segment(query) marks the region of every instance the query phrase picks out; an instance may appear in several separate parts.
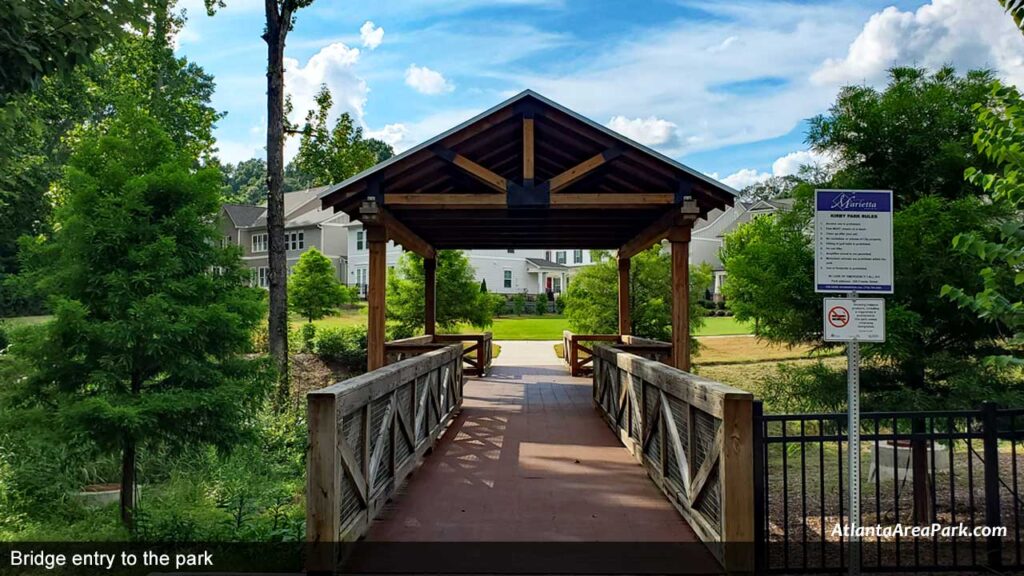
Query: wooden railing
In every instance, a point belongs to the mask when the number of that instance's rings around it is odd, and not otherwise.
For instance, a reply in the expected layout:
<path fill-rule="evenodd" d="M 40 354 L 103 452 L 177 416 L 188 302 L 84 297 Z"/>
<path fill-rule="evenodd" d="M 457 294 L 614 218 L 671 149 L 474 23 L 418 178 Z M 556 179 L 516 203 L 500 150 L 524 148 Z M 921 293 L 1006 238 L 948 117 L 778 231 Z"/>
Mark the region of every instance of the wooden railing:
<path fill-rule="evenodd" d="M 748 571 L 753 568 L 751 550 L 754 534 L 752 394 L 724 385 L 608 345 L 594 347 L 593 391 L 595 403 L 605 419 L 626 446 L 645 467 L 649 475 L 730 573 Z"/>
<path fill-rule="evenodd" d="M 313 544 L 352 541 L 364 535 L 374 517 L 440 436 L 461 405 L 464 385 L 461 345 L 451 344 L 392 364 L 320 390 L 308 393 L 307 540 Z M 309 570 L 333 570 L 334 558 L 327 552 L 331 547 L 318 547 L 319 555 L 309 559 Z"/>
<path fill-rule="evenodd" d="M 627 335 L 595 334 L 575 334 L 567 330 L 563 334 L 563 358 L 573 376 L 587 376 L 593 371 L 594 344 L 599 342 L 612 343 L 616 348 L 633 353 L 639 356 L 660 362 L 666 363 L 670 361 L 672 349 L 669 343 Z"/>
<path fill-rule="evenodd" d="M 389 364 L 448 346 L 455 343 L 463 344 L 463 361 L 466 373 L 473 376 L 484 377 L 492 364 L 492 334 L 488 332 L 478 334 L 440 335 L 431 336 L 427 335 L 392 341 L 385 343 L 385 363 Z"/>

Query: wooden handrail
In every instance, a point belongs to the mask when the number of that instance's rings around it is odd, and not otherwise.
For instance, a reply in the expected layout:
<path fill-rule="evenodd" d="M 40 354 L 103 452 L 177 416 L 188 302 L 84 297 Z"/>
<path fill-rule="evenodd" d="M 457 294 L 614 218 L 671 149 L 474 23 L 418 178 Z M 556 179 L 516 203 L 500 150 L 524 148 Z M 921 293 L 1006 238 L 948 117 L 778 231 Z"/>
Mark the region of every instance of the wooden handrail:
<path fill-rule="evenodd" d="M 617 348 L 627 351 L 652 360 L 666 363 L 671 360 L 672 347 L 670 343 L 627 335 L 599 334 L 577 334 L 565 329 L 563 333 L 563 360 L 568 365 L 572 376 L 587 376 L 592 372 L 593 350 L 583 342 L 603 342 L 614 343 Z"/>
<path fill-rule="evenodd" d="M 307 541 L 313 543 L 332 543 L 356 540 L 365 534 L 374 518 L 441 435 L 462 404 L 464 379 L 461 360 L 461 345 L 452 344 L 395 363 L 307 394 L 308 439 L 307 466 Z M 330 546 L 319 546 L 306 562 L 309 571 L 334 571 L 336 558 Z"/>
<path fill-rule="evenodd" d="M 484 377 L 491 366 L 493 357 L 493 338 L 490 331 L 476 334 L 452 334 L 426 335 L 396 340 L 385 343 L 385 362 L 388 364 L 457 343 L 463 345 L 463 360 L 467 374 L 479 377 Z"/>
<path fill-rule="evenodd" d="M 624 350 L 627 346 L 598 345 L 594 348 L 593 379 L 594 401 L 605 420 L 635 457 L 645 466 L 649 475 L 730 573 L 751 571 L 753 567 L 750 552 L 741 546 L 724 545 L 753 542 L 754 531 L 752 394 L 675 368 Z M 633 346 L 663 350 L 656 342 Z"/>

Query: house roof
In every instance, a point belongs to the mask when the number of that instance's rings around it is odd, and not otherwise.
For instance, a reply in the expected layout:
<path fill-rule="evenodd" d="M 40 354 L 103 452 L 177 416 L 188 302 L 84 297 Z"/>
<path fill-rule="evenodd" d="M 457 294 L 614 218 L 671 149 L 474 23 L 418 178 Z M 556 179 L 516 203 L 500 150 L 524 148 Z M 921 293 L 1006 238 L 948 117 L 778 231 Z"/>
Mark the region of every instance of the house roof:
<path fill-rule="evenodd" d="M 226 213 L 236 227 L 247 227 L 252 225 L 264 214 L 266 209 L 261 206 L 234 204 L 227 204 L 222 207 Z"/>
<path fill-rule="evenodd" d="M 701 214 L 733 204 L 736 191 L 716 180 L 629 139 L 528 89 L 471 119 L 324 191 L 320 197 L 323 206 L 348 213 L 352 219 L 361 219 L 362 204 L 370 200 L 434 248 L 618 248 L 652 224 L 680 211 L 686 199 L 692 200 Z"/>
<path fill-rule="evenodd" d="M 542 269 L 565 270 L 570 270 L 567 266 L 549 260 L 538 258 L 524 258 L 529 265 Z"/>

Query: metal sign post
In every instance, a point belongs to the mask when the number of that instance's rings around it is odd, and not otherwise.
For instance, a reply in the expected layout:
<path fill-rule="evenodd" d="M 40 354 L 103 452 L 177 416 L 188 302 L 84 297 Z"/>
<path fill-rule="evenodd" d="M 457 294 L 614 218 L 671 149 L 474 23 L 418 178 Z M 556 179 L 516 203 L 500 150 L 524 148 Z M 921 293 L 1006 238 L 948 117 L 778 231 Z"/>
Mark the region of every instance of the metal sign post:
<path fill-rule="evenodd" d="M 858 534 L 860 523 L 860 477 L 860 418 L 861 414 L 860 399 L 860 352 L 859 341 L 855 339 L 848 342 L 847 346 L 848 368 L 848 418 L 849 498 L 849 524 L 851 531 L 849 542 L 849 575 L 854 576 L 860 573 L 860 538 Z M 856 292 L 850 292 L 847 297 L 856 299 Z"/>
<path fill-rule="evenodd" d="M 892 228 L 893 204 L 891 191 L 877 190 L 815 190 L 815 291 L 819 293 L 847 293 L 847 299 L 824 299 L 823 340 L 847 343 L 848 369 L 848 412 L 849 560 L 849 575 L 860 574 L 860 479 L 860 342 L 885 342 L 885 320 L 884 301 L 877 299 L 857 299 L 857 292 L 892 294 L 894 286 Z"/>

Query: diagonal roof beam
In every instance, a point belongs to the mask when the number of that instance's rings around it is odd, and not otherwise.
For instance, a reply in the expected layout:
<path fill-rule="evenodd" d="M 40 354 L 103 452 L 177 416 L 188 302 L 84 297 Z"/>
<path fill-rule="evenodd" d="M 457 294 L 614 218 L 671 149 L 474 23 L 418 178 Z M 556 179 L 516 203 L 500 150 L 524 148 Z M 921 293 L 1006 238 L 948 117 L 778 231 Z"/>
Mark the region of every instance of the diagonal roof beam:
<path fill-rule="evenodd" d="M 506 193 L 509 188 L 509 183 L 507 179 L 482 166 L 471 160 L 443 146 L 436 146 L 431 148 L 433 153 L 481 182 L 496 191 L 502 193 Z"/>
<path fill-rule="evenodd" d="M 602 152 L 551 178 L 548 183 L 549 191 L 553 194 L 568 187 L 582 178 L 592 173 L 600 167 L 623 154 L 621 148 L 615 147 L 611 147 Z"/>
<path fill-rule="evenodd" d="M 632 239 L 621 246 L 618 251 L 617 256 L 621 258 L 630 258 L 648 248 L 668 235 L 671 230 L 678 226 L 690 226 L 699 216 L 700 212 L 695 200 L 687 198 L 681 207 L 675 207 L 657 219 Z"/>
<path fill-rule="evenodd" d="M 373 201 L 366 201 L 361 204 L 359 209 L 360 219 L 366 226 L 380 225 L 385 228 L 388 239 L 392 240 L 404 248 L 425 258 L 436 258 L 435 248 L 411 230 L 388 211 Z"/>

